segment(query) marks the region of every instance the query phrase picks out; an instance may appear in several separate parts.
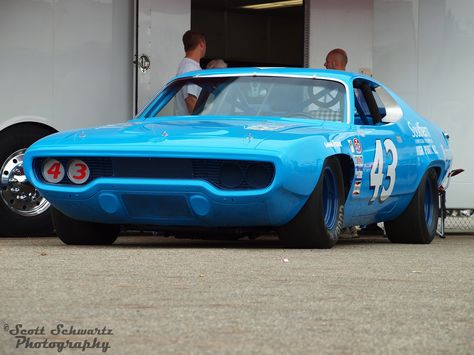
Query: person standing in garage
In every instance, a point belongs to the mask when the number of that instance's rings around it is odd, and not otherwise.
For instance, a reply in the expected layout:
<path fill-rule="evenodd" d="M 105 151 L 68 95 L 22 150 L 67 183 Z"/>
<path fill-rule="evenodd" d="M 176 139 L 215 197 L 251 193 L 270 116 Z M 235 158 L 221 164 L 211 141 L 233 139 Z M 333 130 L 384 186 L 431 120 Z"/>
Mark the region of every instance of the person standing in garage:
<path fill-rule="evenodd" d="M 205 55 L 206 51 L 206 40 L 204 34 L 194 31 L 189 30 L 184 33 L 182 39 L 185 53 L 185 57 L 180 61 L 178 68 L 177 75 L 196 70 L 201 70 L 200 61 Z M 188 115 L 192 113 L 201 89 L 196 85 L 185 85 L 178 94 L 176 98 L 174 110 L 175 115 Z"/>

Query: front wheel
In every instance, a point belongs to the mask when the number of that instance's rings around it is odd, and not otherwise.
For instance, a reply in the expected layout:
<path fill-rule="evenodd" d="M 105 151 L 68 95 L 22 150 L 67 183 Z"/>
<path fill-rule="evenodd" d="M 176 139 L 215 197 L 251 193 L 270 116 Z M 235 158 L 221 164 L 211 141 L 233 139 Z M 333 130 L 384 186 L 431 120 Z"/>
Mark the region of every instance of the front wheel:
<path fill-rule="evenodd" d="M 290 247 L 327 249 L 332 247 L 337 241 L 341 231 L 343 223 L 344 211 L 344 190 L 342 170 L 338 161 L 336 158 L 328 158 L 325 162 L 318 182 L 313 192 L 297 216 L 285 226 L 281 228 L 279 235 L 284 244 Z"/>
<path fill-rule="evenodd" d="M 81 221 L 70 218 L 55 208 L 51 208 L 52 221 L 58 236 L 63 243 L 71 245 L 106 245 L 113 244 L 118 236 L 120 230 L 120 226 L 105 224 Z"/>
<path fill-rule="evenodd" d="M 439 204 L 437 182 L 437 176 L 434 169 L 430 169 L 424 174 L 412 200 L 405 211 L 396 219 L 391 221 L 385 221 L 384 223 L 388 239 L 392 242 L 399 243 L 427 244 L 431 243 L 435 236 L 439 214 Z"/>

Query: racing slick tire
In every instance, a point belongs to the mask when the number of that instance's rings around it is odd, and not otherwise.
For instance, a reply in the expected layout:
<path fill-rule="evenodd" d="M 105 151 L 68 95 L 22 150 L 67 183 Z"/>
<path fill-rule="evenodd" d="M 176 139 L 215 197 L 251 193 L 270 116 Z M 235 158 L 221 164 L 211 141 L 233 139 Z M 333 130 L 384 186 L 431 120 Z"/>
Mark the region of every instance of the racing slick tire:
<path fill-rule="evenodd" d="M 117 238 L 121 228 L 117 225 L 105 224 L 81 221 L 70 218 L 52 206 L 51 211 L 53 224 L 57 234 L 61 241 L 69 245 L 112 245 Z"/>
<path fill-rule="evenodd" d="M 39 125 L 27 124 L 20 124 L 6 129 L 0 133 L 0 166 L 1 170 L 0 174 L 0 236 L 36 236 L 49 235 L 53 233 L 50 211 L 50 205 L 26 179 L 23 169 L 23 157 L 26 150 L 30 145 L 41 138 L 54 133 L 51 129 Z"/>
<path fill-rule="evenodd" d="M 430 169 L 424 174 L 412 200 L 405 211 L 399 217 L 394 220 L 384 222 L 387 236 L 390 241 L 396 243 L 429 244 L 435 238 L 439 214 L 439 203 L 438 194 L 437 175 L 434 169 Z"/>
<path fill-rule="evenodd" d="M 279 234 L 279 238 L 286 246 L 296 248 L 308 248 L 327 249 L 333 247 L 337 241 L 342 229 L 344 214 L 344 200 L 345 200 L 342 170 L 337 158 L 328 158 L 324 163 L 319 180 L 314 190 L 301 210 L 294 219 L 280 229 Z"/>

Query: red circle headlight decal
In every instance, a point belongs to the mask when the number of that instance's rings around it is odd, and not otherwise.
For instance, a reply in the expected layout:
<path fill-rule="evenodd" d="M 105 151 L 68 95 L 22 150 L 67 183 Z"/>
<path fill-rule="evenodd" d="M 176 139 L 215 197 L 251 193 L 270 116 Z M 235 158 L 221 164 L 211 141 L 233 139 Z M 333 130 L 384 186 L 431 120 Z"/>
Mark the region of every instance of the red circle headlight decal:
<path fill-rule="evenodd" d="M 50 183 L 58 183 L 64 178 L 65 174 L 65 169 L 64 167 L 58 160 L 54 159 L 48 159 L 43 163 L 42 170 L 42 175 L 45 180 Z"/>
<path fill-rule="evenodd" d="M 67 174 L 70 181 L 76 184 L 83 184 L 89 179 L 90 173 L 89 167 L 87 165 L 84 161 L 77 159 L 75 159 L 70 161 L 69 160 Z"/>

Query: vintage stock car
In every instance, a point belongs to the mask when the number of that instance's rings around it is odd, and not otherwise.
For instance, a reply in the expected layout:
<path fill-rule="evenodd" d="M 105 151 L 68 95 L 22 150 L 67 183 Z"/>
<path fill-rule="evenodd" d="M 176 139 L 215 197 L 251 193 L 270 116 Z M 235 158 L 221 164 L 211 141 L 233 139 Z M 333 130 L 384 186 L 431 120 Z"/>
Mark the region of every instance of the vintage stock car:
<path fill-rule="evenodd" d="M 58 133 L 40 140 L 28 149 L 24 162 L 27 178 L 52 205 L 53 224 L 61 240 L 68 244 L 112 244 L 121 229 L 155 230 L 170 235 L 186 232 L 224 234 L 230 231 L 245 235 L 275 232 L 286 246 L 308 248 L 331 248 L 345 227 L 383 222 L 389 241 L 407 243 L 430 243 L 436 235 L 439 212 L 438 190 L 448 173 L 452 158 L 447 134 L 415 112 L 386 86 L 371 78 L 352 73 L 328 70 L 273 68 L 211 69 L 188 73 L 174 79 L 131 121 L 115 125 Z M 185 85 L 195 85 L 200 93 L 192 115 L 175 115 L 175 100 Z"/>

